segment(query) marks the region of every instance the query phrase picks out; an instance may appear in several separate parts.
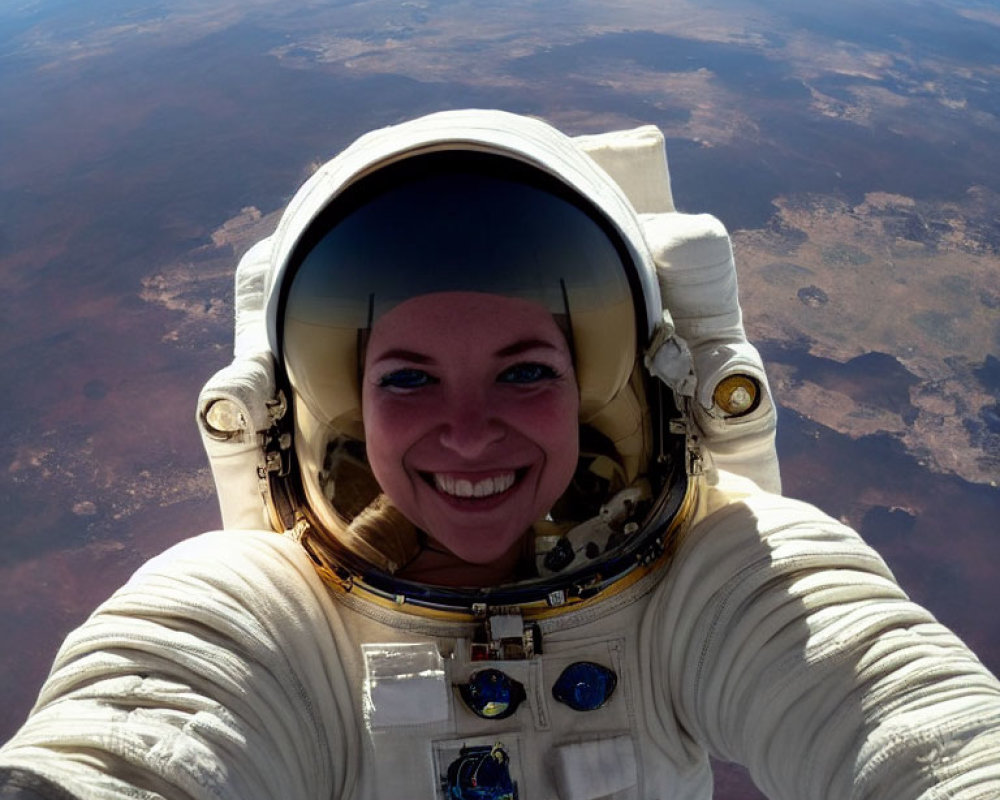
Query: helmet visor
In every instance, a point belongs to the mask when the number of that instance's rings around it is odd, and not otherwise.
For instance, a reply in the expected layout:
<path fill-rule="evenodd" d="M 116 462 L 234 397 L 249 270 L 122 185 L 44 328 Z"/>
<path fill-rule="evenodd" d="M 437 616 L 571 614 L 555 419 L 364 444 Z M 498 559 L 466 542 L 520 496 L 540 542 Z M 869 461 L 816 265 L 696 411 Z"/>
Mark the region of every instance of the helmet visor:
<path fill-rule="evenodd" d="M 581 425 L 599 418 L 598 430 L 608 424 L 606 408 L 624 395 L 636 364 L 637 342 L 645 342 L 644 312 L 637 313 L 636 271 L 627 249 L 613 225 L 585 200 L 548 173 L 513 158 L 475 151 L 450 150 L 415 155 L 382 167 L 359 179 L 332 200 L 303 233 L 290 258 L 277 313 L 283 359 L 296 403 L 296 448 L 303 487 L 314 516 L 343 543 L 345 532 L 370 509 L 378 491 L 365 467 L 359 391 L 367 334 L 382 315 L 413 297 L 446 292 L 477 292 L 516 298 L 540 304 L 554 315 L 567 337 L 579 387 Z M 616 426 L 642 438 L 642 411 Z M 346 541 L 349 550 L 357 553 L 364 548 Z M 625 469 L 628 481 L 637 470 Z"/>
<path fill-rule="evenodd" d="M 636 339 L 644 342 L 646 334 L 635 329 L 644 314 L 635 314 L 629 277 L 635 273 L 626 249 L 610 224 L 558 180 L 533 167 L 506 157 L 470 151 L 448 151 L 414 156 L 381 168 L 355 183 L 331 202 L 306 231 L 293 254 L 279 315 L 284 360 L 294 388 L 319 419 L 333 423 L 355 410 L 365 333 L 381 315 L 408 298 L 436 292 L 469 291 L 504 295 L 538 302 L 554 314 L 569 336 L 570 349 L 583 360 L 576 364 L 584 409 L 599 405 L 626 380 L 635 356 Z M 608 372 L 607 361 L 621 362 Z"/>

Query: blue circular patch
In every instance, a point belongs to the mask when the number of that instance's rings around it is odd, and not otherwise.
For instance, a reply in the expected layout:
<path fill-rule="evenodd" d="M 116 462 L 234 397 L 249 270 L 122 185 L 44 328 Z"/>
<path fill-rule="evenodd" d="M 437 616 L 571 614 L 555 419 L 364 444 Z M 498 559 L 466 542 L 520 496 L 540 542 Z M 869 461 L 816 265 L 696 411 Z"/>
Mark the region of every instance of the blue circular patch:
<path fill-rule="evenodd" d="M 490 668 L 474 672 L 466 683 L 459 685 L 459 691 L 463 700 L 469 709 L 478 716 L 489 719 L 502 719 L 510 716 L 527 696 L 522 684 L 499 670 Z"/>
<path fill-rule="evenodd" d="M 613 670 L 592 662 L 581 661 L 571 664 L 564 669 L 552 689 L 553 698 L 578 711 L 588 711 L 597 709 L 604 705 L 612 695 L 617 685 L 617 675 Z"/>

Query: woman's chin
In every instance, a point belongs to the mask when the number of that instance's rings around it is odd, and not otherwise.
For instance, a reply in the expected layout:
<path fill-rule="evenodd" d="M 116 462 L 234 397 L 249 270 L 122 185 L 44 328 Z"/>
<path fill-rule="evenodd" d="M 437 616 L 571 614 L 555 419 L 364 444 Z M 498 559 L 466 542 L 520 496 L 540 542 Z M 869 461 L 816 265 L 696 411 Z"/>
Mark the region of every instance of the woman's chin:
<path fill-rule="evenodd" d="M 431 585 L 454 587 L 472 587 L 479 588 L 498 585 L 510 579 L 517 565 L 520 548 L 500 554 L 497 558 L 491 560 L 483 558 L 481 553 L 475 556 L 476 560 L 466 559 L 457 554 L 436 545 L 421 552 L 398 576 L 406 579 Z"/>
<path fill-rule="evenodd" d="M 526 533 L 511 534 L 506 532 L 477 531 L 473 534 L 459 534 L 454 537 L 431 536 L 437 547 L 450 553 L 463 562 L 479 566 L 501 563 L 515 564 L 521 554 Z"/>
<path fill-rule="evenodd" d="M 507 581 L 515 571 L 524 549 L 525 534 L 502 530 L 493 531 L 480 529 L 473 531 L 458 530 L 445 532 L 443 536 L 430 536 L 427 546 L 407 568 L 401 573 L 401 577 L 439 585 L 458 586 L 486 586 Z"/>

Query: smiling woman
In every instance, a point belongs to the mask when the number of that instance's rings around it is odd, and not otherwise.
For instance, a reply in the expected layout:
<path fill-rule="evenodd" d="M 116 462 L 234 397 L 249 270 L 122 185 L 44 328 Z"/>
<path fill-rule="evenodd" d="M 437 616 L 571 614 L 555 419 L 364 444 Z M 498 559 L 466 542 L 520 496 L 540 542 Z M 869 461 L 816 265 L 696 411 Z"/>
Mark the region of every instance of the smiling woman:
<path fill-rule="evenodd" d="M 578 464 L 578 392 L 569 345 L 549 312 L 539 303 L 495 295 L 455 292 L 426 295 L 404 302 L 375 323 L 367 348 L 362 396 L 367 453 L 375 477 L 393 504 L 440 548 L 425 548 L 399 572 L 402 577 L 438 584 L 488 586 L 507 581 L 523 556 L 525 535 L 536 520 L 542 520 L 569 485 Z"/>
<path fill-rule="evenodd" d="M 628 490 L 629 506 L 597 540 L 599 556 L 614 555 L 618 543 L 634 545 L 642 538 L 622 534 L 630 521 L 637 530 L 655 491 L 672 485 L 683 498 L 686 484 L 668 458 L 650 468 L 652 421 L 677 414 L 670 403 L 647 398 L 648 381 L 637 371 L 639 346 L 653 326 L 642 291 L 637 259 L 605 212 L 552 176 L 519 159 L 464 146 L 397 158 L 352 180 L 304 227 L 277 282 L 273 347 L 284 356 L 294 407 L 294 451 L 301 467 L 287 488 L 309 523 L 302 536 L 317 557 L 337 563 L 359 557 L 358 572 L 377 583 L 392 575 L 392 594 L 420 595 L 398 582 L 479 589 L 529 583 L 543 572 L 573 575 L 596 560 L 584 552 L 594 537 L 576 544 L 572 559 L 564 534 L 597 515 L 601 506 Z M 536 586 L 536 597 L 546 597 L 552 587 Z M 677 449 L 681 440 L 675 436 L 662 447 Z"/>

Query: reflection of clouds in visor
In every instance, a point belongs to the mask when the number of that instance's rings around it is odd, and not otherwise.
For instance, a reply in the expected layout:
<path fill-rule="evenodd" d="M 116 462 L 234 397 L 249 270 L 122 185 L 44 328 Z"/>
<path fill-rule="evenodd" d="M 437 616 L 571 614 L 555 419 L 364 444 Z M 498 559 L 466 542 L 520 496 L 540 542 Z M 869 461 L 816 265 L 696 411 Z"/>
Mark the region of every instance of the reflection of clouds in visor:
<path fill-rule="evenodd" d="M 409 297 L 441 291 L 478 291 L 535 300 L 557 315 L 565 312 L 564 284 L 571 315 L 630 299 L 629 286 L 618 249 L 599 224 L 575 204 L 542 188 L 499 176 L 439 170 L 454 168 L 454 158 L 442 161 L 434 156 L 415 157 L 375 174 L 382 185 L 394 177 L 381 173 L 406 172 L 396 184 L 369 190 L 367 178 L 347 191 L 314 225 L 313 230 L 334 224 L 307 253 L 293 279 L 286 301 L 285 316 L 306 324 L 358 329 L 368 326 L 370 297 L 374 299 L 374 319 Z M 465 153 L 478 163 L 507 162 L 500 168 L 534 173 L 532 179 L 554 182 L 545 175 L 510 160 Z M 424 167 L 407 162 L 437 161 Z M 362 203 L 344 212 L 344 204 L 355 204 Z"/>

